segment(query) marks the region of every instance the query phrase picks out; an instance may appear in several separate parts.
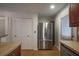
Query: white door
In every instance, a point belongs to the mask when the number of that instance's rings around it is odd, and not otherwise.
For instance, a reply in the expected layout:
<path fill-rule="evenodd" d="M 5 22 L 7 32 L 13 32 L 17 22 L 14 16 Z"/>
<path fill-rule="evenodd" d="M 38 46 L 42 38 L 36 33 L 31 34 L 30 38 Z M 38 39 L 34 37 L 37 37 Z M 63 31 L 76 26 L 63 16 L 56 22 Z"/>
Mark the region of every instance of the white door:
<path fill-rule="evenodd" d="M 17 18 L 14 20 L 13 21 L 13 39 L 17 40 L 21 40 L 22 42 L 22 46 L 21 44 L 22 49 L 33 49 L 33 44 L 34 46 L 33 41 L 33 20 L 31 18 L 27 19 L 23 19 Z"/>

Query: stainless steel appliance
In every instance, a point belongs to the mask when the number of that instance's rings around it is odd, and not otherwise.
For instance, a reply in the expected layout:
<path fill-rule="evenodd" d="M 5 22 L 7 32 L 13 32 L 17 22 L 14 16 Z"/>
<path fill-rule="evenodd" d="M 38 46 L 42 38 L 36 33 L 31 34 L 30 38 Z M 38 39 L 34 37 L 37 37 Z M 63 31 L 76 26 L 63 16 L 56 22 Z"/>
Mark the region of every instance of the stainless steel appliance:
<path fill-rule="evenodd" d="M 53 36 L 54 32 L 54 23 L 52 22 L 47 22 L 43 23 L 38 23 L 38 49 L 52 49 L 54 42 L 54 34 Z"/>

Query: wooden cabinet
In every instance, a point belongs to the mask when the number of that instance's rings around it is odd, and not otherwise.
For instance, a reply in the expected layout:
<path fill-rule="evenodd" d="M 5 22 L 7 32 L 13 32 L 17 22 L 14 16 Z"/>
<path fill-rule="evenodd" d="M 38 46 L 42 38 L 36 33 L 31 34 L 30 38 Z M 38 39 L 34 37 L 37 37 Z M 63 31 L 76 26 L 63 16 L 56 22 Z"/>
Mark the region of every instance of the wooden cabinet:
<path fill-rule="evenodd" d="M 63 44 L 61 44 L 60 53 L 61 56 L 78 56 L 79 54 L 77 54 L 73 51 L 67 47 Z"/>
<path fill-rule="evenodd" d="M 69 20 L 70 23 L 70 27 L 78 27 L 79 25 L 79 4 L 77 3 L 73 4 L 70 4 L 69 12 L 69 16 L 70 22 Z"/>
<path fill-rule="evenodd" d="M 21 46 L 18 46 L 15 50 L 8 54 L 8 56 L 20 56 L 21 54 Z"/>

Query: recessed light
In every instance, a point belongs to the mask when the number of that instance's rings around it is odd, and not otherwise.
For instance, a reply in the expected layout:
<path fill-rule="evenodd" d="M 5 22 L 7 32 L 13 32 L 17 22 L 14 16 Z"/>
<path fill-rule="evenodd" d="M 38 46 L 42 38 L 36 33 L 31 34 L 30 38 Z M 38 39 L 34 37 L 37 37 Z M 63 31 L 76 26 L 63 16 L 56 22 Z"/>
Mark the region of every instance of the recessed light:
<path fill-rule="evenodd" d="M 55 8 L 55 5 L 51 5 L 50 8 L 53 9 Z"/>

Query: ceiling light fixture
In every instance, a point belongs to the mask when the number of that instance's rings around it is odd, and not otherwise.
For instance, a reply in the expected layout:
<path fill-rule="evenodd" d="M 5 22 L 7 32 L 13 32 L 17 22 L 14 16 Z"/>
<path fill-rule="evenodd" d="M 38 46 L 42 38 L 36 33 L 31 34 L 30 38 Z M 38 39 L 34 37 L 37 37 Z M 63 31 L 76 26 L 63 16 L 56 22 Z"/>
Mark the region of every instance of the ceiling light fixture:
<path fill-rule="evenodd" d="M 51 5 L 50 8 L 53 9 L 55 8 L 55 5 Z"/>

